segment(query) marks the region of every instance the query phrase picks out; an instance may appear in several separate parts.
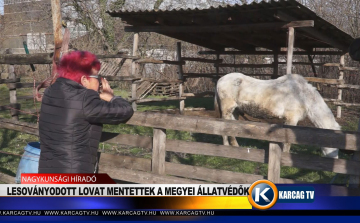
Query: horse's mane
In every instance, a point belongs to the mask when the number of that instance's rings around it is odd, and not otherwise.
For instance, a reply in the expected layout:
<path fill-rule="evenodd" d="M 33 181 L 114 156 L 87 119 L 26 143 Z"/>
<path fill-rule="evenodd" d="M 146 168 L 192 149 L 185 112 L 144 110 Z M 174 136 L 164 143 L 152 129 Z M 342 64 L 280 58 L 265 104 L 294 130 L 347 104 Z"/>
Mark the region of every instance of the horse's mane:
<path fill-rule="evenodd" d="M 336 121 L 332 112 L 325 102 L 320 94 L 315 87 L 308 83 L 306 79 L 300 75 L 294 74 L 286 75 L 286 78 L 290 81 L 294 83 L 293 88 L 299 96 L 300 99 L 303 100 L 308 118 L 311 120 L 316 127 L 321 128 L 329 129 L 340 130 L 341 127 L 339 125 Z"/>

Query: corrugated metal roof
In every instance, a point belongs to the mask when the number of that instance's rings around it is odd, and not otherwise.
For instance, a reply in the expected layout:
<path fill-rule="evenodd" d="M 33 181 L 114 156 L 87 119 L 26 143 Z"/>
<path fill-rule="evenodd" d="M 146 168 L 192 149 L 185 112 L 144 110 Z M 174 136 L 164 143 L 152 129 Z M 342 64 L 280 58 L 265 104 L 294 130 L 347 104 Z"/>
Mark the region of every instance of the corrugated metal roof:
<path fill-rule="evenodd" d="M 210 6 L 216 7 L 222 4 L 222 2 L 214 0 L 163 0 L 159 6 L 158 4 L 159 0 L 135 0 L 127 1 L 111 0 L 107 0 L 107 10 L 110 11 L 132 12 L 159 11 L 178 10 L 183 9 L 187 10 L 196 9 L 206 9 L 212 7 Z"/>
<path fill-rule="evenodd" d="M 317 38 L 303 31 L 305 29 L 296 28 L 297 34 L 295 44 L 302 48 L 331 47 L 338 48 L 345 51 L 354 39 L 349 34 L 317 15 L 317 14 L 295 0 L 264 0 L 258 3 L 254 2 L 249 4 L 237 5 L 227 5 L 200 9 L 196 7 L 188 8 L 182 8 L 176 7 L 170 10 L 154 9 L 149 10 L 140 8 L 131 10 L 127 8 L 120 8 L 106 11 L 112 16 L 120 17 L 130 25 L 139 26 L 156 26 L 160 17 L 166 26 L 196 26 L 250 24 L 285 21 L 275 17 L 274 14 L 283 14 L 290 18 L 288 21 L 305 20 L 314 20 L 315 25 L 312 29 L 307 27 L 325 38 Z M 256 31 L 251 31 L 243 33 L 232 33 L 241 42 L 255 46 L 266 47 L 272 44 L 276 47 L 286 47 L 286 30 L 275 30 L 271 32 L 266 31 L 262 32 Z M 207 40 L 199 35 L 185 35 L 164 33 L 164 34 L 178 39 L 197 44 L 203 42 L 209 42 L 202 45 L 210 48 L 231 47 L 226 44 L 215 43 L 211 40 Z M 250 38 L 254 37 L 253 41 L 249 40 L 243 41 L 243 37 Z M 334 40 L 337 44 L 329 43 L 333 41 L 323 41 L 326 40 Z M 260 42 L 264 42 L 263 46 L 261 46 Z M 233 48 L 242 48 L 239 46 Z M 207 37 L 215 37 L 211 35 Z"/>

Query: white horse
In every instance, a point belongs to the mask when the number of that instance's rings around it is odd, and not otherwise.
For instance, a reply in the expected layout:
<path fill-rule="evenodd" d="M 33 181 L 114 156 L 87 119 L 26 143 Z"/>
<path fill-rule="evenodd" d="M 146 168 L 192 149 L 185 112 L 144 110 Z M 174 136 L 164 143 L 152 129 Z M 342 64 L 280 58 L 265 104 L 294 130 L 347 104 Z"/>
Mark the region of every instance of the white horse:
<path fill-rule="evenodd" d="M 285 124 L 294 126 L 307 116 L 316 127 L 326 129 L 340 130 L 340 126 L 336 121 L 333 114 L 316 89 L 301 76 L 295 74 L 287 75 L 271 80 L 261 80 L 250 77 L 240 73 L 231 73 L 220 78 L 217 84 L 215 95 L 215 103 L 219 105 L 215 107 L 224 119 L 234 120 L 238 119 L 244 105 L 254 105 L 266 111 L 276 117 L 285 118 Z M 325 147 L 321 149 L 325 157 L 338 158 L 338 149 Z M 239 146 L 235 138 L 229 135 L 231 146 Z M 283 152 L 289 152 L 290 148 L 290 144 L 284 144 Z M 229 145 L 228 136 L 223 136 L 224 145 Z"/>

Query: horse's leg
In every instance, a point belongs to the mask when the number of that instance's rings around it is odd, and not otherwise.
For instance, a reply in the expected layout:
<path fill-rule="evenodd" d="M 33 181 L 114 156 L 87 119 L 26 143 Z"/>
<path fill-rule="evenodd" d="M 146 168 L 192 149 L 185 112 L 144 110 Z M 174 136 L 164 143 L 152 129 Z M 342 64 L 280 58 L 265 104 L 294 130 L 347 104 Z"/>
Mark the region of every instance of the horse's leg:
<path fill-rule="evenodd" d="M 296 126 L 298 122 L 298 120 L 296 119 L 289 119 L 291 120 L 286 120 L 285 122 L 285 126 L 286 125 Z M 291 143 L 283 143 L 283 152 L 285 152 L 289 153 L 290 151 Z"/>
<path fill-rule="evenodd" d="M 231 119 L 234 120 L 238 120 L 240 115 L 240 111 L 237 111 L 239 110 L 235 108 L 232 113 L 231 116 L 232 114 Z M 231 136 L 229 136 L 230 144 L 231 145 L 237 147 L 239 147 L 239 145 L 235 137 Z"/>
<path fill-rule="evenodd" d="M 235 118 L 233 114 L 234 111 L 237 106 L 236 102 L 234 100 L 228 99 L 219 100 L 221 101 L 221 104 L 222 118 L 228 120 L 235 120 Z M 223 144 L 225 145 L 229 145 L 228 137 L 227 135 L 223 135 Z M 234 143 L 232 138 L 230 138 L 231 145 L 235 144 Z M 236 143 L 237 145 L 237 142 Z"/>
<path fill-rule="evenodd" d="M 336 148 L 332 148 L 325 147 L 321 148 L 322 152 L 325 157 L 331 158 L 338 159 L 338 154 L 339 150 Z"/>

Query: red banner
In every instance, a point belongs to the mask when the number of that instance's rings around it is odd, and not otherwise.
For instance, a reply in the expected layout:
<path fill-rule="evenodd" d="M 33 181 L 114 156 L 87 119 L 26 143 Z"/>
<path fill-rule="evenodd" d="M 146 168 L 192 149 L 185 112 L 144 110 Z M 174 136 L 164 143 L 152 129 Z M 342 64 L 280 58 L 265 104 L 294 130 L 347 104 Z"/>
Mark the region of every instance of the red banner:
<path fill-rule="evenodd" d="M 116 184 L 108 175 L 103 173 L 101 174 L 46 174 L 26 173 L 22 173 L 21 176 L 21 184 Z"/>

